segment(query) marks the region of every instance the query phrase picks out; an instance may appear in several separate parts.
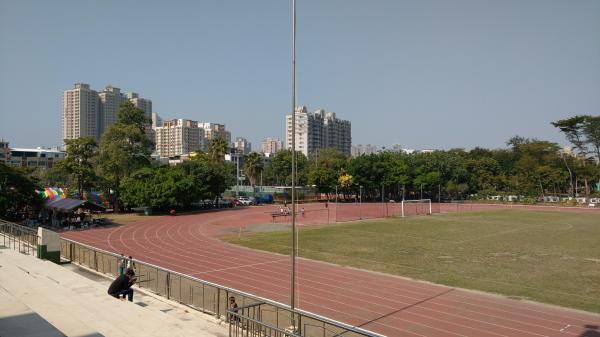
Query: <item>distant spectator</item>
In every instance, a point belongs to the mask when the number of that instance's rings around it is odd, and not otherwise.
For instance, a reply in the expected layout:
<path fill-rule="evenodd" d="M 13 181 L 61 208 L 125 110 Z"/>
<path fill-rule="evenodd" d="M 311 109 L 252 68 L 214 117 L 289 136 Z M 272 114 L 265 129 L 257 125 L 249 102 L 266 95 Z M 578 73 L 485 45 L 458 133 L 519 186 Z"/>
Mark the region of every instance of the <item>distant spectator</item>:
<path fill-rule="evenodd" d="M 233 296 L 232 295 L 229 299 L 229 310 L 237 314 L 238 312 L 238 306 L 235 300 L 235 297 Z M 240 318 L 232 315 L 231 317 L 230 315 L 230 322 L 239 322 L 240 320 Z"/>
<path fill-rule="evenodd" d="M 301 209 L 301 213 L 302 217 L 305 217 L 305 210 L 303 206 Z"/>
<path fill-rule="evenodd" d="M 110 295 L 116 298 L 120 299 L 121 294 L 124 300 L 126 295 L 129 301 L 132 302 L 133 300 L 133 289 L 130 288 L 135 282 L 136 280 L 134 271 L 131 269 L 126 269 L 125 274 L 117 277 L 111 284 L 107 292 Z"/>
<path fill-rule="evenodd" d="M 127 266 L 127 260 L 122 252 L 120 256 L 118 259 L 119 275 L 123 275 L 125 270 Z"/>

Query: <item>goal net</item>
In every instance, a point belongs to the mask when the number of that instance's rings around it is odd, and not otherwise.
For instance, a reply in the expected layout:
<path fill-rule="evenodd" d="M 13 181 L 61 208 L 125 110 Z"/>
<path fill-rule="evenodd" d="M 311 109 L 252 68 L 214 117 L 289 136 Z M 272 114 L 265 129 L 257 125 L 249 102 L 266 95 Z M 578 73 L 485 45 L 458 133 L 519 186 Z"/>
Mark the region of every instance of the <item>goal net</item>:
<path fill-rule="evenodd" d="M 401 203 L 401 216 L 404 217 L 409 215 L 432 214 L 432 206 L 431 199 L 419 199 L 417 200 L 403 200 Z"/>

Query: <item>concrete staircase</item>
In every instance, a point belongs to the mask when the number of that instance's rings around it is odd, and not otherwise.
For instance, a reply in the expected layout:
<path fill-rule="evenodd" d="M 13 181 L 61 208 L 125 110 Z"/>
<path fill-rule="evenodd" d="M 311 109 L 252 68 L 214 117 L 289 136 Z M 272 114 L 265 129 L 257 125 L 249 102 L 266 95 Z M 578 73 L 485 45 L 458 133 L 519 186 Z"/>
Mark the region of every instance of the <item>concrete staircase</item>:
<path fill-rule="evenodd" d="M 227 326 L 221 324 L 214 318 L 155 297 L 142 294 L 135 288 L 134 302 L 121 301 L 107 295 L 106 291 L 110 280 L 96 281 L 61 266 L 7 249 L 0 249 L 0 336 L 83 336 L 87 337 L 106 336 L 201 336 L 227 336 Z"/>

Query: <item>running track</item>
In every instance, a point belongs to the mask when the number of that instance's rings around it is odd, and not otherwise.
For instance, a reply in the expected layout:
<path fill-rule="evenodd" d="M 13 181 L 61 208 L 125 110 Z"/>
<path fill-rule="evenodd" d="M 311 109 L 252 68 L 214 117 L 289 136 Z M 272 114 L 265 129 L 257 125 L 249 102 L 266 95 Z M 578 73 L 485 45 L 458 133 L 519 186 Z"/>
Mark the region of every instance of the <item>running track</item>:
<path fill-rule="evenodd" d="M 389 336 L 426 337 L 456 336 L 491 337 L 530 337 L 541 336 L 582 337 L 600 337 L 600 315 L 478 293 L 308 260 L 300 259 L 298 263 L 297 305 L 302 309 Z M 283 303 L 289 303 L 289 288 L 290 258 L 284 256 L 252 250 L 223 243 L 218 238 L 228 228 L 270 223 L 272 218 L 266 212 L 276 209 L 270 206 L 188 215 L 156 217 L 127 226 L 62 233 L 63 237 L 113 252 L 133 255 L 136 259 Z M 299 217 L 300 226 L 326 222 L 328 212 L 320 205 L 306 205 L 306 218 Z M 371 206 L 375 215 L 382 206 L 364 204 L 362 212 L 367 215 Z M 474 209 L 498 208 L 500 206 L 478 205 Z M 336 206 L 331 204 L 329 209 L 331 219 Z M 441 211 L 452 211 L 455 206 L 449 205 Z"/>

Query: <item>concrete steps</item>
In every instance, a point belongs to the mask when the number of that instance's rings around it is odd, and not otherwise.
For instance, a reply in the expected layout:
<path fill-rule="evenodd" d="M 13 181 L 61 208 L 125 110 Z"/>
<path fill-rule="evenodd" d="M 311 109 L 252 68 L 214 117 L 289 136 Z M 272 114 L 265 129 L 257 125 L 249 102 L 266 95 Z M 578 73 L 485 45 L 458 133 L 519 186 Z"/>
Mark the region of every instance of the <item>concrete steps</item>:
<path fill-rule="evenodd" d="M 164 309 L 167 304 L 163 303 L 159 306 L 139 302 L 140 293 L 136 292 L 134 302 L 120 301 L 108 295 L 106 282 L 99 283 L 50 262 L 37 259 L 6 249 L 0 251 L 0 284 L 5 291 L 4 297 L 12 296 L 12 303 L 20 302 L 20 310 L 35 312 L 67 336 L 206 336 L 226 336 L 227 326 L 220 326 L 206 317 L 199 316 L 182 319 L 165 313 L 174 309 Z M 2 301 L 0 309 L 9 306 L 8 302 Z"/>

